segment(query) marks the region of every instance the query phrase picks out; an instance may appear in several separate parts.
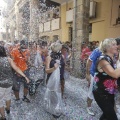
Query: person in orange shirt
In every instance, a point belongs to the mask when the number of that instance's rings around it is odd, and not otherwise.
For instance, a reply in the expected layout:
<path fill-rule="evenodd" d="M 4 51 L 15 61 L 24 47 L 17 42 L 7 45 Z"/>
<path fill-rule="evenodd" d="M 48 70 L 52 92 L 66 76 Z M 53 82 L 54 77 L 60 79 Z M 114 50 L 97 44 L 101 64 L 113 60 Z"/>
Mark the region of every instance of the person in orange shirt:
<path fill-rule="evenodd" d="M 29 75 L 28 62 L 30 54 L 30 53 L 28 49 L 28 42 L 25 40 L 21 40 L 20 43 L 20 47 L 16 47 L 12 50 L 11 54 L 12 58 L 14 61 L 17 67 L 23 72 L 24 72 L 24 73 L 29 79 Z M 16 98 L 16 100 L 20 100 L 19 95 L 20 86 L 20 82 L 23 82 L 24 84 L 24 95 L 22 100 L 26 102 L 30 102 L 31 101 L 27 98 L 28 90 L 28 85 L 25 81 L 24 78 L 19 75 L 15 73 L 14 75 L 13 88 L 14 93 Z"/>

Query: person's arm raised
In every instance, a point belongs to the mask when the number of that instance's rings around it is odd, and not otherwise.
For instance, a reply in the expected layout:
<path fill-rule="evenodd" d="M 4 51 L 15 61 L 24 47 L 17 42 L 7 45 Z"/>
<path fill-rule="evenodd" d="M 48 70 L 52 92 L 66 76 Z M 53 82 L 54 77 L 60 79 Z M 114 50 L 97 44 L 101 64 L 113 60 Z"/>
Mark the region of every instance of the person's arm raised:
<path fill-rule="evenodd" d="M 98 65 L 98 69 L 99 71 L 102 70 L 110 76 L 114 78 L 119 78 L 120 76 L 120 68 L 116 69 L 113 68 L 110 64 L 110 63 L 105 60 L 101 60 Z"/>

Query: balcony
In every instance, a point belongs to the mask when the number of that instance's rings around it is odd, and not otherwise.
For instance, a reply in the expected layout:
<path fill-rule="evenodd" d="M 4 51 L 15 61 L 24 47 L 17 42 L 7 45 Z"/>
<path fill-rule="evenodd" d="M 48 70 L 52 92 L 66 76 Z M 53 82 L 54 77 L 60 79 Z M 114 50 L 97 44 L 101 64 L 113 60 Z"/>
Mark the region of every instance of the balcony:
<path fill-rule="evenodd" d="M 61 29 L 60 28 L 60 18 L 56 18 L 58 19 L 54 19 L 50 21 L 44 23 L 40 23 L 39 26 L 39 32 L 47 32 L 57 30 Z"/>

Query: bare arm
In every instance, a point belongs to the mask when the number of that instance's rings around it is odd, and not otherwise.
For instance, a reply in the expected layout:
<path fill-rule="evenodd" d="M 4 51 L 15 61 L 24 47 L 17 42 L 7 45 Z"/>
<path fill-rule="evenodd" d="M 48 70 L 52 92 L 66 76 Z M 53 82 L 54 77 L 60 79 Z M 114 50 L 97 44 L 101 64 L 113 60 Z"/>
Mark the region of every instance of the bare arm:
<path fill-rule="evenodd" d="M 88 59 L 86 65 L 86 79 L 88 82 L 90 86 L 91 75 L 90 77 L 90 69 L 92 62 L 90 59 Z"/>
<path fill-rule="evenodd" d="M 69 52 L 68 57 L 68 59 L 70 59 L 72 54 L 70 50 Z"/>
<path fill-rule="evenodd" d="M 90 59 L 88 59 L 86 65 L 86 74 L 90 74 L 90 69 L 92 62 Z"/>
<path fill-rule="evenodd" d="M 49 55 L 47 58 L 46 56 L 45 67 L 46 65 L 45 69 L 46 73 L 51 73 L 59 66 L 57 65 L 59 64 L 55 63 L 54 67 L 50 68 L 49 66 L 50 66 L 51 57 Z"/>
<path fill-rule="evenodd" d="M 29 80 L 23 72 L 19 69 L 11 58 L 8 58 L 8 60 L 12 68 L 18 73 L 26 79 L 27 83 L 29 83 Z"/>
<path fill-rule="evenodd" d="M 98 64 L 98 70 L 102 69 L 101 70 L 102 70 L 110 76 L 114 78 L 119 78 L 120 77 L 120 68 L 114 70 L 113 67 L 110 64 L 110 63 L 104 60 L 102 60 L 99 62 L 99 64 Z M 100 69 L 99 68 L 100 68 Z"/>

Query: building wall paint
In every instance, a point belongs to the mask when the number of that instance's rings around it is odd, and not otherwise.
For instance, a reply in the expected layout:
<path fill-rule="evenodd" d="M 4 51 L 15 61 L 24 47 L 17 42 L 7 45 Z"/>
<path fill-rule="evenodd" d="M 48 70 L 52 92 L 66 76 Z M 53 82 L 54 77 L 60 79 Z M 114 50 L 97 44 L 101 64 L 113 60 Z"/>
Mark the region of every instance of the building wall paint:
<path fill-rule="evenodd" d="M 67 3 L 66 2 L 67 8 L 67 10 L 72 9 L 73 9 L 73 2 L 72 1 Z"/>
<path fill-rule="evenodd" d="M 115 26 L 116 19 L 118 16 L 118 7 L 120 4 L 120 0 L 107 0 L 109 3 L 109 7 L 108 5 L 109 9 L 109 14 L 106 14 L 107 19 L 106 20 L 106 29 L 107 27 L 106 31 L 107 35 L 106 33 L 106 37 L 112 37 L 112 38 L 116 37 L 120 37 L 120 24 L 116 25 Z M 113 12 L 110 12 L 111 11 Z"/>
<path fill-rule="evenodd" d="M 66 21 L 66 11 L 67 7 L 65 3 L 64 5 L 61 6 L 61 23 L 62 33 L 62 37 L 61 39 L 64 43 L 64 41 L 68 41 L 68 29 Z"/>
<path fill-rule="evenodd" d="M 69 39 L 69 31 L 68 31 L 70 24 L 66 23 L 66 11 L 70 9 L 68 8 L 73 8 L 73 2 L 69 2 L 65 3 L 61 5 L 61 10 L 60 8 L 61 12 L 60 29 L 52 31 L 43 32 L 39 32 L 39 37 L 45 36 L 49 36 L 49 40 L 52 41 L 53 41 L 53 37 L 54 35 L 58 35 L 60 40 L 63 42 L 70 40 Z M 16 2 L 15 7 L 17 7 L 19 9 L 27 2 L 25 0 L 21 0 L 18 2 Z M 20 32 L 21 28 L 22 29 L 20 25 L 21 24 L 17 25 L 19 26 L 19 30 L 17 27 L 17 32 Z M 20 39 L 23 37 L 21 36 L 17 37 Z M 18 12 L 16 12 L 16 15 L 18 15 Z M 20 18 L 21 18 L 20 14 L 19 17 Z M 19 23 L 18 18 L 17 21 Z"/>
<path fill-rule="evenodd" d="M 39 33 L 39 37 L 45 36 L 49 36 L 49 41 L 53 41 L 53 37 L 54 35 L 58 35 L 60 40 L 61 40 L 61 29 L 53 31 L 52 31 Z"/>
<path fill-rule="evenodd" d="M 58 35 L 60 40 L 63 42 L 70 40 L 69 39 L 69 29 L 68 31 L 70 24 L 68 23 L 66 23 L 66 11 L 70 9 L 68 8 L 73 8 L 73 2 L 70 2 L 62 4 L 60 10 L 61 10 L 61 14 L 60 18 L 61 16 L 60 20 L 61 18 L 60 23 L 60 29 L 58 30 L 46 32 L 39 33 L 39 37 L 44 36 L 49 36 L 49 40 L 52 41 L 53 40 L 53 36 L 56 35 Z"/>
<path fill-rule="evenodd" d="M 105 21 L 104 20 L 99 22 L 93 23 L 92 28 L 92 29 L 93 33 L 92 31 L 91 41 L 100 41 L 104 39 L 105 37 Z"/>
<path fill-rule="evenodd" d="M 93 41 L 97 40 L 95 41 L 100 41 L 106 38 L 113 37 L 113 38 L 115 37 L 119 37 L 120 35 L 120 24 L 118 25 L 113 25 L 113 24 L 115 21 L 116 17 L 118 14 L 118 12 L 114 12 L 114 14 L 111 13 L 112 9 L 113 9 L 117 10 L 118 6 L 119 3 L 120 5 L 120 0 L 93 0 L 97 2 L 97 7 L 96 14 L 97 14 L 96 18 L 92 19 L 90 19 L 90 23 L 92 23 L 92 29 L 91 40 Z M 68 8 L 73 8 L 73 2 L 67 2 L 69 3 L 65 3 L 61 5 L 61 28 L 58 30 L 52 31 L 41 33 L 39 33 L 39 37 L 45 35 L 49 36 L 51 41 L 52 39 L 53 41 L 53 36 L 55 35 L 59 35 L 60 40 L 64 42 L 69 40 L 69 30 L 68 30 L 70 25 L 73 25 L 70 23 L 66 23 L 66 11 L 70 9 Z"/>
<path fill-rule="evenodd" d="M 69 41 L 69 27 L 72 26 L 72 23 L 66 23 L 66 11 L 70 9 L 71 8 L 73 8 L 73 2 L 67 2 L 69 3 L 62 4 L 61 7 L 61 24 L 62 31 L 61 34 L 62 32 L 61 36 L 62 34 L 61 39 L 62 42 Z"/>
<path fill-rule="evenodd" d="M 92 28 L 91 41 L 100 41 L 104 39 L 105 39 L 105 9 L 106 11 L 105 1 L 101 0 L 95 0 L 97 3 L 96 14 L 96 18 L 90 19 L 90 23 L 92 23 Z"/>
<path fill-rule="evenodd" d="M 117 10 L 112 16 L 111 13 L 113 8 L 112 7 L 114 1 L 114 8 L 118 8 L 118 3 L 120 6 L 120 0 L 95 0 L 93 0 L 97 2 L 97 7 L 96 14 L 97 14 L 96 18 L 92 19 L 90 19 L 90 23 L 92 23 L 92 29 L 91 40 L 94 41 L 100 41 L 106 38 L 115 38 L 120 36 L 120 24 L 118 25 L 113 26 L 113 24 L 111 24 L 111 21 L 114 21 L 111 19 L 115 19 L 116 14 L 118 14 Z"/>

